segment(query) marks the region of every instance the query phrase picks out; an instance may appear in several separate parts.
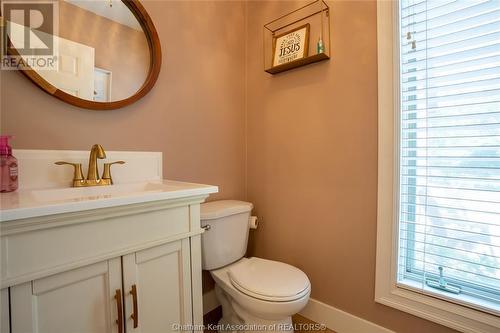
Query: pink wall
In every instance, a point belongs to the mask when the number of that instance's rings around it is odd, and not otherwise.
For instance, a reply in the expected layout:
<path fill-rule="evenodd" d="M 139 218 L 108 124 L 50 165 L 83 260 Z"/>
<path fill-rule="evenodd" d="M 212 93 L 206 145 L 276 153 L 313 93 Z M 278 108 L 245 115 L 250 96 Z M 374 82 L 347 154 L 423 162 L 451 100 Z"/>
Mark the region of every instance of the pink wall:
<path fill-rule="evenodd" d="M 247 51 L 248 177 L 248 200 L 255 204 L 257 215 L 263 217 L 263 223 L 253 234 L 252 251 L 254 255 L 286 262 L 304 269 L 312 283 L 312 297 L 350 313 L 402 333 L 453 332 L 446 328 L 374 302 L 377 184 L 377 66 L 376 1 L 330 1 L 332 32 L 332 60 L 272 76 L 262 70 L 262 25 L 301 5 L 288 1 L 250 2 L 247 8 Z"/>
<path fill-rule="evenodd" d="M 102 112 L 80 109 L 64 103 L 44 93 L 18 72 L 2 71 L 1 104 L 1 132 L 12 134 L 16 137 L 12 142 L 14 148 L 48 149 L 70 149 L 87 150 L 95 143 L 101 143 L 106 150 L 162 151 L 164 155 L 164 177 L 174 179 L 220 185 L 220 193 L 212 198 L 245 198 L 245 190 L 244 51 L 241 45 L 241 38 L 244 34 L 244 4 L 240 2 L 206 1 L 195 2 L 143 1 L 155 24 L 161 40 L 163 55 L 163 66 L 157 84 L 147 96 L 133 105 L 118 110 Z"/>

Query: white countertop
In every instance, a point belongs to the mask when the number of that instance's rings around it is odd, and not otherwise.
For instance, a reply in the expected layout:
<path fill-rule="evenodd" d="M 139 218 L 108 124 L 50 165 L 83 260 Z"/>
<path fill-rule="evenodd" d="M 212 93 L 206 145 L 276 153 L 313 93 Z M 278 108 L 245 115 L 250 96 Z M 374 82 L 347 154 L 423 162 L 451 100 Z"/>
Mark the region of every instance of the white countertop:
<path fill-rule="evenodd" d="M 1 203 L 0 210 L 0 222 L 28 218 L 81 211 L 162 200 L 182 198 L 191 196 L 206 195 L 219 192 L 217 186 L 190 183 L 166 180 L 153 181 L 119 184 L 118 185 L 77 188 L 56 188 L 21 190 L 14 192 L 0 194 Z"/>

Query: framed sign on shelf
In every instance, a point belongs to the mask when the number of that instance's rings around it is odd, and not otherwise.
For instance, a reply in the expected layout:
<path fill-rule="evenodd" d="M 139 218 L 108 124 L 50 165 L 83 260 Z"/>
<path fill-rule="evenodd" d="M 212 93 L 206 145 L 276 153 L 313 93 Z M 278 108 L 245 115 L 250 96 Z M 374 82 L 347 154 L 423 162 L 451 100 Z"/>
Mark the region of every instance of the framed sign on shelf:
<path fill-rule="evenodd" d="M 273 42 L 273 67 L 276 66 L 282 65 L 308 57 L 310 23 L 308 23 L 274 37 Z"/>
<path fill-rule="evenodd" d="M 269 22 L 263 26 L 263 60 L 264 70 L 268 73 L 273 75 L 306 65 L 330 59 L 330 10 L 325 0 L 314 0 L 312 2 L 295 9 Z M 295 3 L 291 2 L 288 6 L 293 8 Z"/>

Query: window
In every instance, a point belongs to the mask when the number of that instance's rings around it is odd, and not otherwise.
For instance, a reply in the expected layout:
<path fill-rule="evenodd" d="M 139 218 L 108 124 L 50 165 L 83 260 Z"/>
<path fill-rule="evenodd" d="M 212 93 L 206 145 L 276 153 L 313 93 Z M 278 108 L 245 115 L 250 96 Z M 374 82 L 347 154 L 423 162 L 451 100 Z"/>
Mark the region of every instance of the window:
<path fill-rule="evenodd" d="M 399 150 L 400 156 L 398 285 L 417 289 L 427 293 L 456 300 L 475 307 L 500 313 L 500 0 L 485 1 L 401 0 L 399 13 L 400 63 L 400 129 Z"/>
<path fill-rule="evenodd" d="M 378 2 L 379 114 L 379 191 L 377 237 L 376 301 L 463 331 L 480 332 L 498 332 L 500 328 L 500 0 L 412 0 L 382 1 Z"/>

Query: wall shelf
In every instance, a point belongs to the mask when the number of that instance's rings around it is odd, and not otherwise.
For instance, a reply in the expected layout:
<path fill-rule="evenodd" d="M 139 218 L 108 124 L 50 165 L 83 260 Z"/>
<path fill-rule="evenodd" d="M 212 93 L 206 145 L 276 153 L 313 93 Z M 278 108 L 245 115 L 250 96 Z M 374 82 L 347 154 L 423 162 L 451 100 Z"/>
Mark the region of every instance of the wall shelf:
<path fill-rule="evenodd" d="M 320 54 L 315 54 L 299 60 L 287 63 L 282 65 L 276 66 L 266 69 L 264 70 L 267 72 L 271 74 L 275 74 L 279 73 L 298 67 L 304 66 L 312 63 L 319 62 L 321 61 L 330 59 L 330 57 L 325 53 L 318 53 Z"/>
<path fill-rule="evenodd" d="M 264 69 L 267 73 L 276 74 L 295 68 L 330 59 L 330 9 L 324 0 L 315 0 L 315 1 L 288 13 L 264 25 L 263 31 Z M 278 37 L 304 25 L 308 25 L 309 29 L 309 34 L 306 46 L 307 56 L 296 60 L 273 66 L 274 49 L 276 41 Z M 323 41 L 323 50 L 318 53 L 317 44 L 320 39 Z"/>

